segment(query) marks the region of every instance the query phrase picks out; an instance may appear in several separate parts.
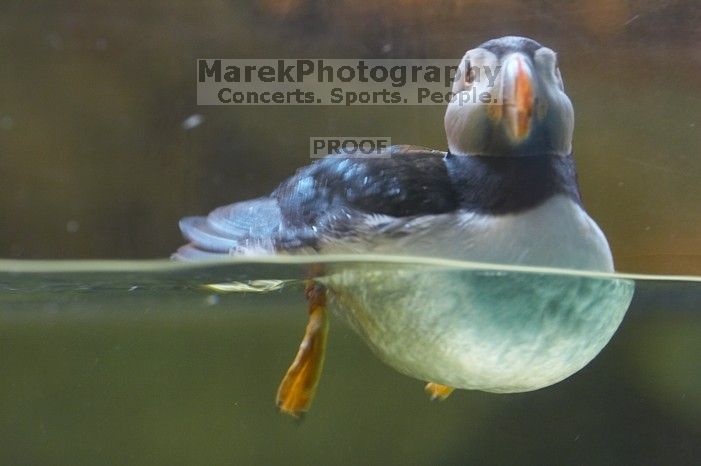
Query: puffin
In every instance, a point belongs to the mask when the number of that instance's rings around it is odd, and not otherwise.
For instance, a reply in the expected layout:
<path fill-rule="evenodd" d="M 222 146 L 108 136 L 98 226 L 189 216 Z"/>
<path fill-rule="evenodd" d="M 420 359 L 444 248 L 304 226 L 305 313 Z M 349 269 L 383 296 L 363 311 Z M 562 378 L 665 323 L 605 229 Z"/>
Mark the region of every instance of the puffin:
<path fill-rule="evenodd" d="M 530 38 L 510 36 L 490 40 L 466 52 L 459 65 L 444 120 L 448 151 L 409 146 L 393 146 L 381 157 L 327 157 L 302 168 L 267 195 L 217 208 L 207 215 L 181 218 L 179 228 L 188 242 L 173 254 L 174 259 L 187 261 L 220 259 L 235 256 L 310 254 L 382 254 L 454 259 L 484 263 L 551 267 L 604 272 L 614 271 L 612 255 L 604 234 L 583 208 L 572 150 L 574 111 L 564 87 L 555 52 Z M 308 305 L 308 321 L 302 342 L 276 393 L 279 411 L 298 417 L 309 409 L 320 377 L 328 331 L 327 303 L 331 290 L 313 277 L 306 281 L 305 292 Z M 426 389 L 432 399 L 444 399 L 455 387 L 429 380 Z M 488 91 L 496 98 L 488 103 L 468 98 Z M 494 81 L 486 80 L 482 70 L 497 71 Z"/>

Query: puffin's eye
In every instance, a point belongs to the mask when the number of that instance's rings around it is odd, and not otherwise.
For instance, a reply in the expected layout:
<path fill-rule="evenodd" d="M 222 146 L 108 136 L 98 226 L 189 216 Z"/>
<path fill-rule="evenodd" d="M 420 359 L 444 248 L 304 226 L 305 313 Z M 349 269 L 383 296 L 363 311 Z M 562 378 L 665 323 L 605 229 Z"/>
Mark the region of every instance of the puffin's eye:
<path fill-rule="evenodd" d="M 465 79 L 465 83 L 468 84 L 472 84 L 474 81 L 475 77 L 475 73 L 471 65 L 471 64 L 470 60 L 466 60 Z"/>

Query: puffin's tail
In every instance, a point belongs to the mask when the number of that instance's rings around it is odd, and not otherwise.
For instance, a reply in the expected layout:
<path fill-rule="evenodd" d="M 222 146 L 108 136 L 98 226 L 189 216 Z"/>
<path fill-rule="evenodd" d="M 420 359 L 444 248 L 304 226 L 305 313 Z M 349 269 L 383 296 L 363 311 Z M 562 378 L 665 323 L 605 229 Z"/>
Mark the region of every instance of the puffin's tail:
<path fill-rule="evenodd" d="M 195 260 L 219 259 L 234 255 L 261 254 L 270 254 L 275 252 L 273 238 L 279 233 L 282 220 L 281 212 L 276 199 L 268 196 L 256 199 L 232 204 L 217 208 L 205 217 L 186 217 L 180 220 L 179 225 L 184 237 L 191 242 L 181 248 L 170 257 L 176 260 L 190 261 Z"/>

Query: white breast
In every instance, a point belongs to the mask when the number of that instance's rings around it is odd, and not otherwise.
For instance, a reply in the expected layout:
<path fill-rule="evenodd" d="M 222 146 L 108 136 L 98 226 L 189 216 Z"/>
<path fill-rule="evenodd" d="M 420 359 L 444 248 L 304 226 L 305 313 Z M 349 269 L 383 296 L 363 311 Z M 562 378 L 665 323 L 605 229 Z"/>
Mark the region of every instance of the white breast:
<path fill-rule="evenodd" d="M 419 217 L 410 221 L 384 216 L 369 216 L 358 229 L 361 234 L 353 241 L 328 239 L 322 246 L 322 253 L 374 252 L 381 254 L 400 254 L 442 257 L 482 262 L 570 268 L 584 270 L 613 271 L 613 261 L 607 241 L 601 230 L 580 206 L 565 196 L 555 196 L 538 207 L 521 213 L 495 216 L 463 212 Z"/>
<path fill-rule="evenodd" d="M 471 270 L 410 266 L 382 267 L 369 263 L 332 268 L 323 280 L 331 292 L 331 303 L 369 345 L 381 359 L 401 372 L 419 379 L 461 388 L 501 392 L 532 391 L 559 381 L 581 369 L 599 353 L 618 327 L 632 298 L 633 282 L 622 279 L 565 274 Z M 498 263 L 522 264 L 608 271 L 613 269 L 611 253 L 601 230 L 578 205 L 565 197 L 554 197 L 534 210 L 514 215 L 491 216 L 462 213 L 417 218 L 408 223 L 387 217 L 372 217 L 360 228 L 358 241 L 328 241 L 324 252 L 369 252 L 424 255 Z"/>

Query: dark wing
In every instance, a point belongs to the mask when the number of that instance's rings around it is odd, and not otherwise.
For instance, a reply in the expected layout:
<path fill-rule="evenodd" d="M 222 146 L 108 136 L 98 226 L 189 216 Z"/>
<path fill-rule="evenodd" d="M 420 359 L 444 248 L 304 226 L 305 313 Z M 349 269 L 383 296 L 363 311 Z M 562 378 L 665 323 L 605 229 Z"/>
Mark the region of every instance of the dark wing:
<path fill-rule="evenodd" d="M 402 217 L 448 212 L 457 208 L 457 196 L 453 191 L 444 161 L 445 153 L 403 146 L 391 148 L 387 157 L 367 158 L 327 158 L 301 169 L 292 177 L 281 184 L 272 195 L 277 200 L 287 227 L 302 228 L 309 226 L 320 226 L 339 213 L 357 212 Z"/>
<path fill-rule="evenodd" d="M 296 174 L 282 183 L 269 197 L 237 203 L 216 209 L 206 217 L 188 217 L 180 221 L 181 230 L 191 244 L 180 249 L 174 257 L 180 259 L 204 259 L 223 254 L 235 254 L 257 248 L 268 251 L 285 250 L 315 246 L 321 236 L 351 234 L 355 219 L 370 214 L 404 217 L 450 212 L 458 207 L 459 199 L 452 187 L 444 161 L 445 153 L 411 146 L 393 146 L 384 157 L 366 158 L 326 158 L 298 170 Z"/>

